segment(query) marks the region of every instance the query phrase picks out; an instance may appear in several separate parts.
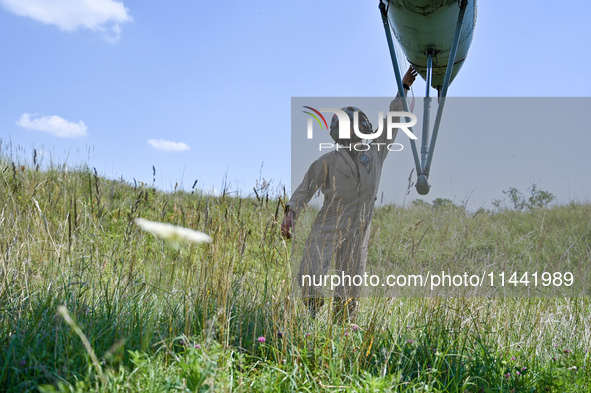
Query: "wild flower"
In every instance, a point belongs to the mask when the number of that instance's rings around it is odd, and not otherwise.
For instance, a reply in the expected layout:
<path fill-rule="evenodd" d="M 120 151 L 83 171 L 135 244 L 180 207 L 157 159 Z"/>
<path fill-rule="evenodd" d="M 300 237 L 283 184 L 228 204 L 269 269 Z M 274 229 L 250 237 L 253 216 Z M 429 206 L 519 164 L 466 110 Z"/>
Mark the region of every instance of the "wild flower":
<path fill-rule="evenodd" d="M 278 338 L 282 338 L 284 336 L 283 332 L 279 331 L 278 333 L 277 331 L 277 336 Z"/>
<path fill-rule="evenodd" d="M 200 349 L 203 347 L 199 344 L 195 344 L 194 347 L 196 349 Z"/>
<path fill-rule="evenodd" d="M 517 359 L 515 357 L 511 357 L 511 360 L 514 361 Z"/>
<path fill-rule="evenodd" d="M 265 343 L 266 339 L 264 336 L 261 336 L 257 338 L 257 341 L 262 344 L 263 343 Z"/>
<path fill-rule="evenodd" d="M 414 340 L 410 339 L 406 341 L 408 342 L 406 343 L 410 344 L 414 343 Z"/>
<path fill-rule="evenodd" d="M 212 238 L 208 235 L 204 233 L 187 228 L 164 223 L 151 221 L 140 218 L 136 218 L 135 222 L 142 230 L 153 233 L 155 235 L 164 238 L 177 245 L 181 242 L 210 243 L 212 242 Z"/>
<path fill-rule="evenodd" d="M 511 374 L 509 373 L 505 374 L 504 373 L 504 377 L 507 379 L 511 377 Z"/>

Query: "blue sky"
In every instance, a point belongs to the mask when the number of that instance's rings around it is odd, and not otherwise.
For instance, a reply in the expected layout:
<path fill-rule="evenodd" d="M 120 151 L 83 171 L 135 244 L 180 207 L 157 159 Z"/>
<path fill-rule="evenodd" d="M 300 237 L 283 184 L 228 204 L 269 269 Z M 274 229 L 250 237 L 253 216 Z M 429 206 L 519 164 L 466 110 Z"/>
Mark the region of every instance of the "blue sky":
<path fill-rule="evenodd" d="M 313 96 L 394 96 L 395 82 L 376 1 L 302 2 L 250 2 L 70 0 L 0 0 L 0 75 L 0 137 L 5 148 L 10 141 L 16 155 L 29 159 L 33 147 L 41 149 L 56 162 L 74 166 L 84 161 L 108 177 L 152 183 L 152 166 L 157 167 L 156 185 L 168 191 L 178 182 L 188 189 L 196 179 L 202 189 L 220 188 L 225 175 L 231 187 L 248 194 L 259 176 L 290 187 L 290 97 Z M 474 39 L 466 63 L 450 88 L 451 97 L 590 97 L 589 48 L 591 4 L 582 0 L 565 2 L 500 0 L 479 2 Z M 555 169 L 529 173 L 509 184 L 503 178 L 491 179 L 499 193 L 488 191 L 473 196 L 478 204 L 499 196 L 509 185 L 525 190 L 532 179 L 564 201 L 591 196 L 591 180 L 587 173 L 563 175 L 575 165 L 570 159 L 585 157 L 583 147 L 591 145 L 591 137 L 580 133 L 575 141 L 556 132 L 551 135 L 532 135 L 573 147 L 557 151 Z M 439 197 L 461 200 L 471 184 L 448 186 L 454 174 L 442 167 L 436 176 L 438 161 L 446 163 L 459 154 L 443 150 L 445 135 L 440 136 L 431 174 L 445 181 L 425 199 Z M 400 171 L 391 175 L 405 180 L 413 165 L 409 155 L 408 163 L 400 162 Z M 525 145 L 521 152 L 526 160 L 542 159 Z M 424 82 L 416 81 L 414 95 L 424 95 Z M 450 164 L 448 168 L 461 171 L 461 165 Z"/>

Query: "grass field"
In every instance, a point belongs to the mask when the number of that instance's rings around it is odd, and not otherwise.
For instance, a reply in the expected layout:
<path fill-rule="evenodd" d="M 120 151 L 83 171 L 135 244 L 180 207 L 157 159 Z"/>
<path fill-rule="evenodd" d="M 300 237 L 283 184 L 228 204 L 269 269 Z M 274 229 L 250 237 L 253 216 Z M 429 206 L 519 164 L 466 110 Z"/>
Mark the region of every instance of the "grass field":
<path fill-rule="evenodd" d="M 290 244 L 278 234 L 283 214 L 279 197 L 262 185 L 254 198 L 227 194 L 212 197 L 200 192 L 161 192 L 149 185 L 104 179 L 88 168 L 67 169 L 61 164 L 38 169 L 36 162 L 13 162 L 5 155 L 0 158 L 0 390 L 9 392 L 40 391 L 173 391 L 190 391 L 475 392 L 591 392 L 591 303 L 588 298 L 363 298 L 356 323 L 333 323 L 328 304 L 317 318 L 312 320 L 291 287 Z M 404 208 L 389 206 L 375 210 L 371 258 L 385 258 L 408 265 L 435 258 L 447 263 L 507 265 L 523 259 L 545 265 L 560 261 L 574 267 L 591 261 L 591 205 L 573 203 L 544 209 L 467 212 L 463 208 L 416 206 Z M 208 233 L 213 239 L 213 244 L 188 244 L 176 249 L 133 224 L 136 217 L 176 224 Z"/>

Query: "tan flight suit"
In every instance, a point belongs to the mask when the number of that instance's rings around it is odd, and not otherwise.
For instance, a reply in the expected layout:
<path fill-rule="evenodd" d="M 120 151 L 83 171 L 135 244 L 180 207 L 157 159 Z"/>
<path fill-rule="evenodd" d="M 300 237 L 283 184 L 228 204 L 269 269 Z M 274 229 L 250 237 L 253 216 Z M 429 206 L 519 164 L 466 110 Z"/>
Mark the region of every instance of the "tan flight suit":
<path fill-rule="evenodd" d="M 335 150 L 323 155 L 310 166 L 303 180 L 293 194 L 288 204 L 296 219 L 298 215 L 319 189 L 324 195 L 323 205 L 316 217 L 304 248 L 304 253 L 297 278 L 304 298 L 322 298 L 323 288 L 318 286 L 302 285 L 301 275 L 326 275 L 333 259 L 335 264 L 335 274 L 363 275 L 365 271 L 371 222 L 379 185 L 383 163 L 388 153 L 387 144 L 393 143 L 394 139 L 388 140 L 385 128 L 381 135 L 372 142 L 368 151 L 356 153 L 353 159 L 347 149 Z M 345 301 L 359 296 L 361 288 L 353 285 L 341 285 L 335 289 L 335 300 L 339 299 Z M 402 101 L 397 97 L 390 103 L 390 111 L 402 111 Z M 369 162 L 365 157 L 366 166 L 360 160 L 364 154 L 369 157 Z M 376 143 L 383 143 L 378 150 Z"/>

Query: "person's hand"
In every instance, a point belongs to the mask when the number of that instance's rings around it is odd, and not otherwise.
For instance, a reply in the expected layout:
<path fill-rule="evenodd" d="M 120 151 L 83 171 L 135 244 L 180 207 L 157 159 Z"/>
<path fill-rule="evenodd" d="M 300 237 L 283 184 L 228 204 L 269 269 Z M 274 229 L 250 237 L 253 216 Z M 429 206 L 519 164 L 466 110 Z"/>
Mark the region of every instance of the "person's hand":
<path fill-rule="evenodd" d="M 414 82 L 417 75 L 417 72 L 412 65 L 411 65 L 405 74 L 402 81 L 403 83 L 404 84 L 410 87 L 413 83 Z"/>
<path fill-rule="evenodd" d="M 292 228 L 294 224 L 293 214 L 291 211 L 287 211 L 289 212 L 286 212 L 283 220 L 281 226 L 281 234 L 288 239 L 292 238 L 291 237 L 291 228 Z"/>

